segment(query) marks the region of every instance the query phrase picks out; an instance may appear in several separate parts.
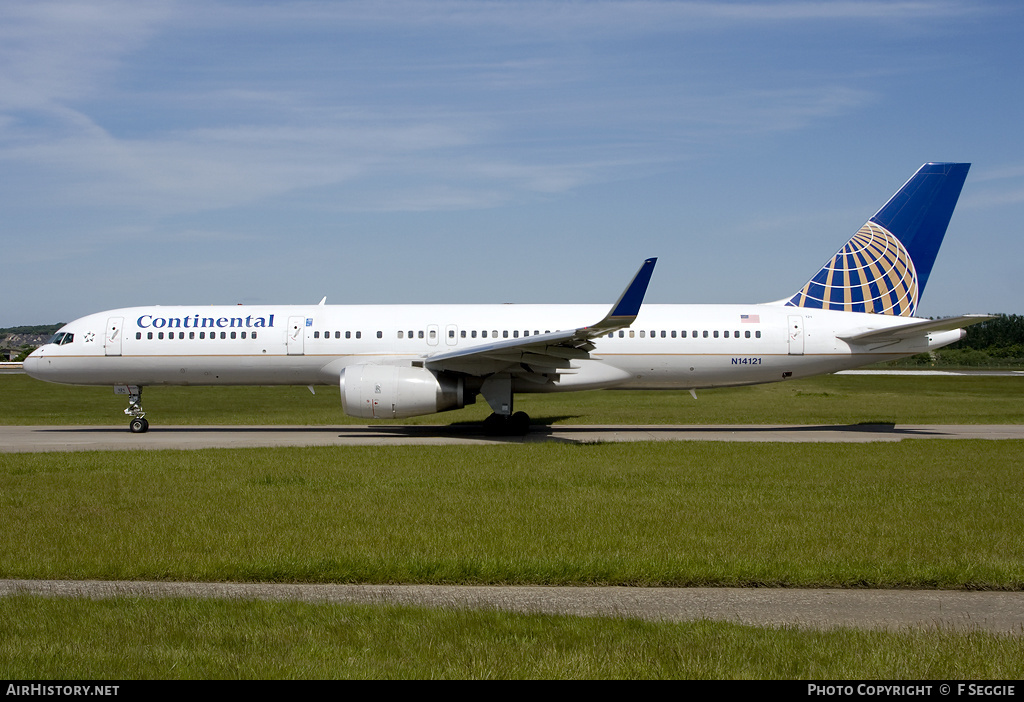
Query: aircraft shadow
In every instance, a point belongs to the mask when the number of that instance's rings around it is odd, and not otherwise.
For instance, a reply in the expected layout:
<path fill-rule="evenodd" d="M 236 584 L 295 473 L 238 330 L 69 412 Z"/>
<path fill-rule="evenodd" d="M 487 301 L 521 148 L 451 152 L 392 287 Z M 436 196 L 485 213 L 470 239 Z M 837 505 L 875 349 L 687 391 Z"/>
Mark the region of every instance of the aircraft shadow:
<path fill-rule="evenodd" d="M 946 434 L 931 427 L 897 427 L 893 424 L 801 425 L 745 425 L 741 426 L 719 425 L 575 425 L 555 424 L 573 416 L 549 416 L 535 419 L 525 436 L 504 436 L 489 434 L 482 423 L 462 422 L 449 425 L 388 425 L 256 426 L 242 425 L 196 426 L 153 426 L 148 433 L 161 435 L 266 434 L 282 436 L 308 434 L 334 435 L 341 439 L 373 437 L 403 439 L 474 440 L 503 443 L 598 443 L 623 440 L 623 434 L 637 433 L 636 441 L 651 437 L 655 440 L 668 440 L 672 434 L 684 438 L 704 435 L 712 438 L 742 435 L 781 435 L 801 433 L 876 434 L 897 437 L 938 437 Z M 119 426 L 55 426 L 38 429 L 45 433 L 88 434 L 105 435 L 127 433 L 127 429 Z"/>

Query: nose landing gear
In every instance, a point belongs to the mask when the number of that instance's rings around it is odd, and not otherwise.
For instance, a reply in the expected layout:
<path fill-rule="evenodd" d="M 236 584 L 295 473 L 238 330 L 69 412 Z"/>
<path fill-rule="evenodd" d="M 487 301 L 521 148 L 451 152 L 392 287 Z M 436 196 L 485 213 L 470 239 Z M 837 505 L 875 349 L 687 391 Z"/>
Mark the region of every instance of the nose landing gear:
<path fill-rule="evenodd" d="M 141 403 L 142 388 L 139 386 L 115 386 L 114 390 L 116 394 L 127 394 L 129 397 L 129 406 L 123 412 L 132 418 L 129 424 L 129 428 L 132 433 L 144 433 L 148 431 L 149 427 L 149 422 L 145 418 L 145 413 L 142 408 Z"/>

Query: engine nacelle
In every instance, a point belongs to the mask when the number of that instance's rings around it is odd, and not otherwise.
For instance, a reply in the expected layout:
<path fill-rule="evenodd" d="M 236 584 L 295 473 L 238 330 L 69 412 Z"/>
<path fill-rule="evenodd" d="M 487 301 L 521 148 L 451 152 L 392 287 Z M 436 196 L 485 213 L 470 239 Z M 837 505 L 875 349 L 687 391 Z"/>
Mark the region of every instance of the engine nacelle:
<path fill-rule="evenodd" d="M 339 381 L 343 410 L 347 415 L 363 418 L 403 418 L 431 414 L 464 407 L 464 387 L 463 378 L 434 373 L 424 368 L 380 365 L 354 365 L 342 370 Z"/>

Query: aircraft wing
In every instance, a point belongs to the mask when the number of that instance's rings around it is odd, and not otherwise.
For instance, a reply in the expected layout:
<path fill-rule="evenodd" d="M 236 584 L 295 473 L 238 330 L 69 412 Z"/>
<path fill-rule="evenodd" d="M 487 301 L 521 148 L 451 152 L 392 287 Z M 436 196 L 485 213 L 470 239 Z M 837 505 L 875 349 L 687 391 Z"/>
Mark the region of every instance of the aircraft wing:
<path fill-rule="evenodd" d="M 443 352 L 425 357 L 424 364 L 427 369 L 455 371 L 476 375 L 487 375 L 500 372 L 509 372 L 520 378 L 543 383 L 561 374 L 573 372 L 573 360 L 591 358 L 590 353 L 595 347 L 591 340 L 608 333 L 627 327 L 635 320 L 646 292 L 657 258 L 650 258 L 645 261 L 607 315 L 597 323 L 572 329 L 519 338 L 514 338 L 454 351 Z"/>
<path fill-rule="evenodd" d="M 916 337 L 932 332 L 949 331 L 979 323 L 995 317 L 991 315 L 981 315 L 975 314 L 940 319 L 915 321 L 910 323 L 881 329 L 847 335 L 840 335 L 839 338 L 851 343 L 859 344 L 883 342 L 895 342 Z"/>

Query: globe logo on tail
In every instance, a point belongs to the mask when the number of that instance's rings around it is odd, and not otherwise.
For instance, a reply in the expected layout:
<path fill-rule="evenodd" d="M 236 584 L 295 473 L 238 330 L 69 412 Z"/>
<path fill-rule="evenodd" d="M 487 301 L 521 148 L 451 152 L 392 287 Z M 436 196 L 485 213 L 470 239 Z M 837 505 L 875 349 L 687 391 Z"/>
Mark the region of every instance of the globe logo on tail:
<path fill-rule="evenodd" d="M 913 316 L 917 308 L 919 291 L 918 277 L 912 259 L 903 245 L 890 231 L 869 220 L 850 240 L 787 304 L 791 306 L 903 316 Z"/>

